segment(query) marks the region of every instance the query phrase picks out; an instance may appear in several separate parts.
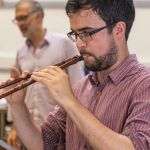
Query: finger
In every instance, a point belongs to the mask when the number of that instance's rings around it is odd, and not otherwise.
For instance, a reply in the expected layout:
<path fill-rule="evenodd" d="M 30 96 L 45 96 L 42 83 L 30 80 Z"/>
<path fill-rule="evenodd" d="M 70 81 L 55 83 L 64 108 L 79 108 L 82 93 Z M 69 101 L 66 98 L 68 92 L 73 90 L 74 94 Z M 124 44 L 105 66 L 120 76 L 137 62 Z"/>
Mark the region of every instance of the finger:
<path fill-rule="evenodd" d="M 9 137 L 7 139 L 7 143 L 11 145 L 11 141 Z"/>
<path fill-rule="evenodd" d="M 51 71 L 52 70 L 57 72 L 58 73 L 63 71 L 63 69 L 62 69 L 58 66 L 48 66 L 46 69 Z"/>
<path fill-rule="evenodd" d="M 10 83 L 8 82 L 15 80 L 12 78 L 7 79 L 9 80 L 1 81 L 0 85 L 4 85 L 8 83 Z"/>
<path fill-rule="evenodd" d="M 15 67 L 11 66 L 9 69 L 11 78 L 19 78 L 20 74 L 20 73 Z"/>
<path fill-rule="evenodd" d="M 34 80 L 47 86 L 49 85 L 50 86 L 54 84 L 50 81 L 53 81 L 50 79 L 48 79 L 45 77 L 37 76 L 33 75 L 30 77 Z"/>
<path fill-rule="evenodd" d="M 21 78 L 25 78 L 30 74 L 29 71 L 24 71 L 21 76 L 23 77 Z"/>
<path fill-rule="evenodd" d="M 12 142 L 12 146 L 17 147 L 16 139 L 13 139 Z"/>
<path fill-rule="evenodd" d="M 43 72 L 44 72 L 54 76 L 59 76 L 60 74 L 64 74 L 65 73 L 64 70 L 63 70 L 57 66 L 50 66 L 46 68 L 40 71 Z"/>
<path fill-rule="evenodd" d="M 13 141 L 11 137 L 9 140 L 9 144 L 13 146 Z"/>
<path fill-rule="evenodd" d="M 33 80 L 40 82 L 43 80 L 47 80 L 45 81 L 49 82 L 47 81 L 51 80 L 55 78 L 56 77 L 46 72 L 34 72 L 31 77 Z"/>

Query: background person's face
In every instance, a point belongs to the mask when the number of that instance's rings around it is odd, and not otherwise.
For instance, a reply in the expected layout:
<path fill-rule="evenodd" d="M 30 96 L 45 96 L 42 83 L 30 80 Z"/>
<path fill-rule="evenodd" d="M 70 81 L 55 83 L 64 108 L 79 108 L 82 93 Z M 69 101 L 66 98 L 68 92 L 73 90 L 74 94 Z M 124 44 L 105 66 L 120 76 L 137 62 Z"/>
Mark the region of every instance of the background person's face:
<path fill-rule="evenodd" d="M 24 37 L 28 38 L 32 37 L 33 34 L 36 33 L 36 29 L 38 25 L 38 23 L 36 21 L 36 16 L 35 18 L 36 13 L 32 13 L 31 9 L 30 9 L 29 5 L 25 4 L 23 4 L 19 6 L 16 10 L 16 18 L 15 16 L 16 20 L 18 18 L 17 24 L 21 32 Z M 19 19 L 20 17 L 20 21 Z"/>

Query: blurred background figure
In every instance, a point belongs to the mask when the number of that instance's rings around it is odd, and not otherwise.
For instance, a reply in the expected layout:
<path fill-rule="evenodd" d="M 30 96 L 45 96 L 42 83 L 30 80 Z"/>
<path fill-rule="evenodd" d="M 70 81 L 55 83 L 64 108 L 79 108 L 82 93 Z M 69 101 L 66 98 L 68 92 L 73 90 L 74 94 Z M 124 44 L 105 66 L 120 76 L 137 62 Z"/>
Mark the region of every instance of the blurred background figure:
<path fill-rule="evenodd" d="M 19 1 L 16 5 L 15 10 L 15 18 L 13 19 L 13 23 L 18 26 L 19 30 L 26 39 L 24 45 L 18 50 L 16 58 L 16 62 L 15 66 L 21 74 L 24 70 L 30 72 L 37 71 L 49 65 L 56 64 L 66 59 L 74 56 L 79 54 L 73 42 L 68 39 L 68 37 L 60 34 L 49 33 L 42 25 L 44 16 L 44 12 L 42 7 L 40 3 L 36 1 L 28 0 Z M 40 124 L 43 118 L 47 116 L 49 112 L 53 110 L 56 104 L 49 96 L 49 93 L 47 88 L 41 84 L 37 83 L 29 86 L 26 91 L 24 99 L 29 109 L 31 115 L 34 120 Z M 80 62 L 76 64 L 67 68 L 66 71 L 69 76 L 70 81 L 72 86 L 76 81 L 83 77 L 84 73 L 83 64 Z M 17 137 L 16 133 L 15 128 L 12 127 L 12 129 L 9 133 L 7 140 L 8 143 L 19 149 L 20 147 L 17 142 Z M 12 122 L 11 118 L 10 109 L 8 109 L 8 120 Z"/>
<path fill-rule="evenodd" d="M 4 5 L 4 1 L 2 0 L 0 0 L 0 6 L 3 6 Z"/>

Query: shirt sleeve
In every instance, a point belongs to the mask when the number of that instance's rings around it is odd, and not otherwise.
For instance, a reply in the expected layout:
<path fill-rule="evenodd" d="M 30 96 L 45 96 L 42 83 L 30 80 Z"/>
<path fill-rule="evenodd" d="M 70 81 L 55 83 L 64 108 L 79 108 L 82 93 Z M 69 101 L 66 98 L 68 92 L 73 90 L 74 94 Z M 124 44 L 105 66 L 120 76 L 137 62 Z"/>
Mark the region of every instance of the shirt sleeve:
<path fill-rule="evenodd" d="M 44 150 L 52 150 L 57 149 L 58 146 L 66 144 L 65 143 L 65 133 L 66 117 L 66 113 L 61 107 L 57 106 L 56 105 L 54 112 L 49 113 L 48 117 L 43 122 L 41 126 L 42 130 L 44 145 Z"/>
<path fill-rule="evenodd" d="M 13 120 L 12 121 L 11 109 L 8 103 L 7 114 L 7 120 L 8 122 L 12 122 Z M 12 66 L 15 67 L 18 69 L 19 69 L 19 72 L 20 70 L 19 67 L 20 69 L 18 61 L 18 54 L 19 56 L 18 52 L 17 52 L 14 65 Z"/>
<path fill-rule="evenodd" d="M 19 49 L 16 55 L 14 67 L 15 67 L 19 70 L 20 74 L 22 72 L 19 61 Z"/>
<path fill-rule="evenodd" d="M 148 81 L 145 85 L 140 87 L 136 93 L 138 94 L 134 95 L 133 93 L 133 98 L 130 106 L 128 114 L 128 118 L 125 124 L 125 129 L 124 127 L 123 134 L 128 137 L 129 137 L 133 144 L 136 150 L 149 150 L 150 148 L 150 81 L 148 84 Z"/>

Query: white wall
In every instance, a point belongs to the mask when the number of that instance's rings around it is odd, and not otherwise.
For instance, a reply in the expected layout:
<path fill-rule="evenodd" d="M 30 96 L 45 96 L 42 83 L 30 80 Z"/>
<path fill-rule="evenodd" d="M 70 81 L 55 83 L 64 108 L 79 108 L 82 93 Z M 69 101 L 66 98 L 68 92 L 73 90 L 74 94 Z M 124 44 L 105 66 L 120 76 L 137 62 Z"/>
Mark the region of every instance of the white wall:
<path fill-rule="evenodd" d="M 150 66 L 150 8 L 137 8 L 136 11 L 136 16 L 135 20 L 130 36 L 128 44 L 129 44 L 129 48 L 132 53 L 136 53 L 140 61 L 145 64 Z"/>
<path fill-rule="evenodd" d="M 0 9 L 0 22 L 1 20 L 0 29 L 0 69 L 5 69 L 7 68 L 14 63 L 14 60 L 16 53 L 17 48 L 21 46 L 24 40 L 21 35 L 18 29 L 11 21 L 14 17 L 14 10 L 11 8 L 8 8 L 4 9 Z M 138 7 L 137 9 L 136 7 L 136 17 L 133 28 L 132 29 L 129 40 L 129 48 L 131 52 L 132 53 L 136 53 L 140 61 L 146 64 L 146 65 L 150 65 L 150 51 L 149 53 L 150 45 L 150 38 L 148 38 L 150 34 L 150 8 L 142 8 Z M 45 20 L 44 24 L 46 28 L 50 31 L 55 32 L 60 32 L 66 34 L 69 30 L 69 24 L 68 19 L 65 13 L 64 9 L 58 9 L 60 8 L 53 9 L 49 8 L 48 10 L 46 7 L 45 12 Z M 0 72 L 0 79 L 9 77 L 8 76 L 8 75 L 2 72 Z"/>

